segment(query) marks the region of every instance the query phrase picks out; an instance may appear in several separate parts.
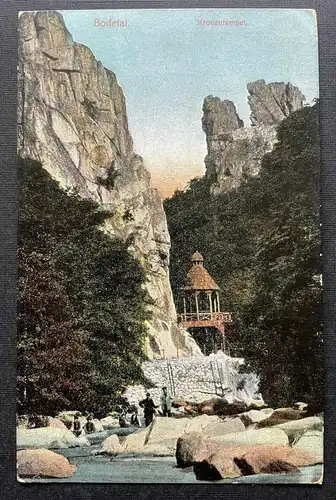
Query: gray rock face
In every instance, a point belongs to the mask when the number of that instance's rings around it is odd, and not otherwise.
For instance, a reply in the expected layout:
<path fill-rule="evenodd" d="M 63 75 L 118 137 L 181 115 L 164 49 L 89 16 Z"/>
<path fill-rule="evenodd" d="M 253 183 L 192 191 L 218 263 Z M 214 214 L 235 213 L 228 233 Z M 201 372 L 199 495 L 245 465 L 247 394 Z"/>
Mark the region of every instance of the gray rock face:
<path fill-rule="evenodd" d="M 251 111 L 250 117 L 252 125 L 271 125 L 279 122 L 290 115 L 290 113 L 301 108 L 305 100 L 305 97 L 298 88 L 289 83 L 277 82 L 268 84 L 263 80 L 258 80 L 247 85 L 247 89 L 249 93 L 248 100 Z"/>
<path fill-rule="evenodd" d="M 74 42 L 64 23 L 62 16 L 56 12 L 24 12 L 19 18 L 18 119 L 18 149 L 20 155 L 41 161 L 43 166 L 62 187 L 76 188 L 81 196 L 95 200 L 112 213 L 105 230 L 127 242 L 130 251 L 140 260 L 148 274 L 148 290 L 155 303 L 154 311 L 147 348 L 150 357 L 160 356 L 163 349 L 166 357 L 175 356 L 178 347 L 180 356 L 191 355 L 199 351 L 197 345 L 177 329 L 175 309 L 169 279 L 169 258 L 170 242 L 164 210 L 157 190 L 151 187 L 149 173 L 145 168 L 141 157 L 134 152 L 132 139 L 128 127 L 125 98 L 114 73 L 103 66 L 86 46 Z"/>
<path fill-rule="evenodd" d="M 250 115 L 252 126 L 244 127 L 243 122 L 239 117 L 232 102 L 226 100 L 222 101 L 217 97 L 209 96 L 205 98 L 203 108 L 202 126 L 206 136 L 208 153 L 205 158 L 206 174 L 212 185 L 212 193 L 217 194 L 236 188 L 247 179 L 255 176 L 259 173 L 262 159 L 264 155 L 272 150 L 276 139 L 276 126 L 292 112 L 302 107 L 305 98 L 298 88 L 289 83 L 274 83 L 266 84 L 264 80 L 259 80 L 246 85 L 249 93 L 248 100 L 251 111 Z"/>
<path fill-rule="evenodd" d="M 221 101 L 218 97 L 208 96 L 204 99 L 203 110 L 202 127 L 207 136 L 208 144 L 211 144 L 211 137 L 220 135 L 221 131 L 230 132 L 244 126 L 244 124 L 237 114 L 235 106 L 233 102 L 228 100 Z"/>

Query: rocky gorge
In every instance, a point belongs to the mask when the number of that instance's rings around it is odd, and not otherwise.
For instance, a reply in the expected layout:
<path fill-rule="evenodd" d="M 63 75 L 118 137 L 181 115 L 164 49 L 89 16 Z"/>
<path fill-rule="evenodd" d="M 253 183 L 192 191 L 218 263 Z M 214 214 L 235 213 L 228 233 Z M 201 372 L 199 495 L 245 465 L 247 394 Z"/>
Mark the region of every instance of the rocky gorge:
<path fill-rule="evenodd" d="M 148 428 L 120 427 L 115 412 L 93 421 L 94 433 L 77 436 L 72 433 L 73 418 L 77 411 L 60 412 L 31 428 L 23 418 L 19 423 L 17 434 L 18 477 L 24 481 L 47 481 L 51 480 L 124 482 L 129 475 L 134 482 L 181 482 L 210 481 L 293 482 L 313 483 L 320 480 L 323 460 L 323 416 L 301 404 L 299 408 L 268 408 L 259 392 L 259 378 L 252 373 L 242 373 L 244 360 L 218 352 L 206 357 L 187 331 L 177 326 L 177 318 L 169 278 L 170 240 L 165 213 L 158 192 L 152 188 L 149 174 L 142 159 L 134 150 L 127 119 L 126 100 L 115 74 L 100 63 L 88 48 L 74 41 L 60 14 L 53 12 L 26 12 L 20 15 L 18 133 L 18 152 L 21 157 L 39 160 L 47 171 L 66 189 L 75 190 L 81 197 L 94 200 L 111 214 L 104 228 L 107 233 L 121 239 L 146 270 L 148 291 L 153 301 L 153 318 L 148 324 L 147 352 L 149 360 L 141 366 L 148 385 L 130 385 L 123 395 L 136 405 L 148 389 L 158 403 L 162 386 L 167 386 L 174 397 L 172 418 L 164 418 L 159 413 Z M 300 90 L 289 83 L 267 83 L 260 79 L 248 85 L 251 126 L 245 127 L 232 102 L 209 96 L 204 100 L 202 126 L 206 135 L 208 154 L 205 159 L 206 175 L 214 195 L 234 189 L 247 179 L 259 174 L 262 157 L 274 147 L 277 125 L 292 112 L 301 108 L 305 99 Z M 82 427 L 87 420 L 84 414 L 79 417 Z"/>
<path fill-rule="evenodd" d="M 161 357 L 163 352 L 168 356 L 187 356 L 201 353 L 199 348 L 186 331 L 177 327 L 176 313 L 169 281 L 169 256 L 170 242 L 165 213 L 157 190 L 151 187 L 150 175 L 144 165 L 142 158 L 134 151 L 132 138 L 128 126 L 125 97 L 114 73 L 102 65 L 88 47 L 74 41 L 66 27 L 62 15 L 52 11 L 24 12 L 19 17 L 18 112 L 18 155 L 40 161 L 44 167 L 63 188 L 74 189 L 82 197 L 92 199 L 111 212 L 111 216 L 105 225 L 106 232 L 126 242 L 129 250 L 139 259 L 147 273 L 147 289 L 153 301 L 153 319 L 148 325 L 147 353 L 150 358 Z"/>

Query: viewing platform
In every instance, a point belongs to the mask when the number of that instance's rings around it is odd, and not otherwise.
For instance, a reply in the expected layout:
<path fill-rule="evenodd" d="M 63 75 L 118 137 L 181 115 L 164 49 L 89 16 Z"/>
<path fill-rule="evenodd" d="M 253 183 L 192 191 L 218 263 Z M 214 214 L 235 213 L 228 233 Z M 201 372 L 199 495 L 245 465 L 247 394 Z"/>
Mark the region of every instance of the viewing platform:
<path fill-rule="evenodd" d="M 225 331 L 225 324 L 229 324 L 233 322 L 232 321 L 231 313 L 225 312 L 198 312 L 193 313 L 184 313 L 178 315 L 178 323 L 185 328 L 192 328 L 213 327 L 217 328 L 223 335 Z"/>

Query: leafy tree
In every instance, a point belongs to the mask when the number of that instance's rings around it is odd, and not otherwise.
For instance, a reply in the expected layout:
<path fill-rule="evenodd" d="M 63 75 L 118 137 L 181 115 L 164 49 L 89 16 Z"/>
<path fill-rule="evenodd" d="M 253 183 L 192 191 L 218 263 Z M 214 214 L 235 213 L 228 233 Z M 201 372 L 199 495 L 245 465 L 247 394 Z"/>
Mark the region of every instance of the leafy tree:
<path fill-rule="evenodd" d="M 86 343 L 86 333 L 80 330 L 63 283 L 63 277 L 56 269 L 50 257 L 34 251 L 28 253 L 23 249 L 19 249 L 19 281 L 18 285 L 19 299 L 18 330 L 19 334 L 18 345 L 18 378 L 19 408 L 22 413 L 44 413 L 45 408 L 51 415 L 61 408 L 69 408 L 73 402 L 77 407 L 87 400 L 90 390 L 85 374 L 90 363 Z"/>
<path fill-rule="evenodd" d="M 207 268 L 222 288 L 221 304 L 225 309 L 233 312 L 234 320 L 229 336 L 238 353 L 243 355 L 250 367 L 261 375 L 263 395 L 271 404 L 288 404 L 299 399 L 313 399 L 320 404 L 322 395 L 322 341 L 319 324 L 320 273 L 319 190 L 318 103 L 294 113 L 280 124 L 277 131 L 278 141 L 273 151 L 264 157 L 259 177 L 249 179 L 236 189 L 218 196 L 212 196 L 207 178 L 193 180 L 185 192 L 176 192 L 171 199 L 165 201 L 169 229 L 172 238 L 171 275 L 174 296 L 178 299 L 178 293 L 189 265 L 188 259 L 191 252 L 197 249 L 205 256 Z"/>
<path fill-rule="evenodd" d="M 20 402 L 23 403 L 22 392 L 26 391 L 25 406 L 43 413 L 68 408 L 91 411 L 99 416 L 106 413 L 114 397 L 118 396 L 127 384 L 142 380 L 141 362 L 145 358 L 143 348 L 146 332 L 144 321 L 150 317 L 148 309 L 150 301 L 144 286 L 146 276 L 139 262 L 129 253 L 125 244 L 103 231 L 104 224 L 112 214 L 101 209 L 95 202 L 81 198 L 77 193 L 62 190 L 38 162 L 20 159 L 20 182 L 21 196 L 19 246 L 19 368 Z M 45 368 L 42 375 L 39 367 L 41 363 Z M 29 395 L 26 382 L 29 374 Z"/>

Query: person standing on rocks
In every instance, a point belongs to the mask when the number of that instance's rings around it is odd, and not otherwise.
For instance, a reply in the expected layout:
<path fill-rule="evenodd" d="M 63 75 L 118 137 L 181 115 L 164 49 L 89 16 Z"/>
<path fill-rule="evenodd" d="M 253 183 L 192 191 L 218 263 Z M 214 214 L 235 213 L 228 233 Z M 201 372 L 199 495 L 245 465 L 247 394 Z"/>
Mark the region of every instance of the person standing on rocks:
<path fill-rule="evenodd" d="M 76 415 L 74 416 L 73 429 L 73 433 L 77 438 L 81 434 L 82 430 L 78 415 Z"/>
<path fill-rule="evenodd" d="M 171 415 L 172 401 L 173 400 L 167 388 L 168 387 L 162 387 L 161 402 L 161 406 L 163 414 L 163 416 L 166 416 L 170 417 Z"/>
<path fill-rule="evenodd" d="M 138 413 L 138 409 L 136 405 L 134 404 L 130 406 L 131 416 L 131 420 L 130 418 L 131 424 L 131 425 L 139 427 L 141 427 L 141 422 Z"/>
<path fill-rule="evenodd" d="M 90 434 L 94 432 L 94 424 L 93 424 L 91 415 L 90 414 L 87 418 L 87 422 L 85 423 L 84 428 L 86 434 Z"/>
<path fill-rule="evenodd" d="M 153 416 L 155 413 L 155 409 L 159 407 L 156 405 L 151 397 L 150 393 L 149 392 L 146 394 L 146 398 L 139 402 L 140 408 L 141 406 L 144 410 L 145 424 L 147 428 L 150 425 L 153 420 Z"/>

